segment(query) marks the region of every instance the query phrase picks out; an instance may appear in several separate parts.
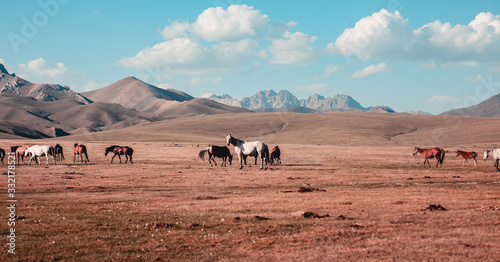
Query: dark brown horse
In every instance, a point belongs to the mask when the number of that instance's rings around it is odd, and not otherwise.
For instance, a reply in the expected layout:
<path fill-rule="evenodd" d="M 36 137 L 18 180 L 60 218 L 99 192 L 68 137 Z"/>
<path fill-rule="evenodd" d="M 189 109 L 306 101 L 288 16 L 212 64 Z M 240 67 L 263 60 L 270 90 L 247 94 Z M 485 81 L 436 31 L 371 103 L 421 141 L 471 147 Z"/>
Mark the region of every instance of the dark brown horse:
<path fill-rule="evenodd" d="M 227 158 L 229 158 L 229 162 L 231 166 L 232 162 L 232 156 L 228 147 L 226 146 L 219 146 L 209 145 L 208 147 L 200 151 L 198 156 L 204 161 L 204 157 L 208 152 L 208 160 L 211 166 L 213 166 L 211 162 L 212 161 L 213 161 L 217 167 L 217 164 L 214 157 L 217 157 L 222 158 L 222 162 L 221 167 L 227 166 Z"/>
<path fill-rule="evenodd" d="M 281 165 L 281 157 L 280 159 L 281 154 L 280 150 L 278 146 L 275 146 L 272 150 L 270 154 L 270 165 Z"/>
<path fill-rule="evenodd" d="M 76 160 L 76 155 L 79 155 L 80 159 L 80 163 L 84 162 L 83 155 L 85 155 L 85 163 L 89 162 L 86 146 L 84 145 L 80 145 L 77 143 L 75 143 L 74 146 L 74 164 Z"/>
<path fill-rule="evenodd" d="M 59 156 L 59 161 L 65 160 L 64 159 L 63 148 L 60 144 L 56 144 L 54 147 L 55 150 L 56 160 Z"/>
<path fill-rule="evenodd" d="M 416 147 L 415 147 L 413 155 L 415 155 L 419 152 L 424 158 L 424 168 L 425 166 L 426 161 L 427 162 L 430 168 L 429 158 L 434 158 L 434 156 L 437 160 L 436 168 L 439 165 L 443 166 L 442 165 L 445 155 L 445 150 L 436 147 L 436 148 L 423 149 Z"/>
<path fill-rule="evenodd" d="M 478 154 L 475 152 L 467 152 L 459 150 L 456 151 L 457 155 L 456 154 L 457 158 L 459 155 L 463 157 L 463 164 L 462 166 L 463 168 L 466 163 L 468 168 L 468 164 L 467 159 L 468 159 L 472 158 L 474 161 L 474 167 L 477 167 L 477 162 L 476 158 Z"/>
<path fill-rule="evenodd" d="M 127 146 L 121 147 L 123 146 L 114 145 L 113 146 L 107 147 L 105 151 L 105 155 L 106 157 L 108 153 L 113 152 L 114 154 L 111 160 L 111 163 L 113 163 L 113 161 L 114 157 L 118 155 L 120 162 L 121 163 L 122 163 L 121 159 L 121 155 L 124 155 L 126 158 L 125 165 L 128 161 L 130 157 L 130 163 L 133 164 L 132 157 L 133 153 L 133 149 Z"/>
<path fill-rule="evenodd" d="M 0 159 L 2 163 L 3 166 L 4 164 L 4 158 L 6 154 L 4 149 L 0 148 Z"/>

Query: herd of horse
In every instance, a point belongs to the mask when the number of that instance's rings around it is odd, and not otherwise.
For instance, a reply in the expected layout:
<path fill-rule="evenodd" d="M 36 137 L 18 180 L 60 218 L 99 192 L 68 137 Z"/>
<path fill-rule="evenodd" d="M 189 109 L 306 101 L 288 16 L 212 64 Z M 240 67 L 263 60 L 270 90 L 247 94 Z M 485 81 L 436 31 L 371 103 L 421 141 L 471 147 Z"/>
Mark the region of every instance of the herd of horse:
<path fill-rule="evenodd" d="M 255 165 L 257 165 L 257 159 L 261 157 L 261 169 L 267 169 L 269 165 L 281 165 L 281 151 L 279 147 L 275 146 L 270 153 L 267 143 L 260 141 L 247 142 L 243 140 L 235 138 L 230 134 L 226 134 L 226 146 L 220 146 L 210 145 L 199 152 L 198 156 L 204 161 L 206 155 L 208 155 L 208 161 L 213 168 L 212 162 L 217 165 L 215 158 L 222 158 L 221 166 L 226 167 L 228 158 L 231 166 L 233 157 L 228 147 L 232 144 L 239 161 L 239 169 L 243 169 L 243 162 L 246 166 L 246 158 L 250 156 L 255 157 Z M 55 146 L 47 145 L 19 146 L 12 146 L 11 151 L 15 156 L 18 164 L 22 161 L 25 165 L 24 157 L 30 157 L 28 165 L 34 162 L 40 165 L 41 161 L 40 157 L 45 156 L 47 166 L 49 163 L 49 156 L 53 159 L 54 163 L 64 160 L 63 147 L 57 143 Z M 462 156 L 463 160 L 462 167 L 469 166 L 467 159 L 473 159 L 474 163 L 474 167 L 477 167 L 477 158 L 478 154 L 475 152 L 468 152 L 460 150 L 454 151 L 448 151 L 437 147 L 424 149 L 415 147 L 413 155 L 420 153 L 424 158 L 423 166 L 425 167 L 426 163 L 431 167 L 429 159 L 435 158 L 437 160 L 436 167 L 442 166 L 446 153 L 451 152 L 456 153 L 456 156 Z M 125 156 L 125 165 L 129 160 L 132 165 L 133 148 L 126 146 L 113 145 L 105 148 L 105 156 L 112 152 L 111 164 L 117 155 L 121 164 L 122 163 L 121 156 Z M 73 163 L 79 162 L 84 163 L 89 162 L 86 146 L 75 143 L 73 147 Z M 485 161 L 490 156 L 494 159 L 496 170 L 500 172 L 500 148 L 484 151 L 483 158 Z M 0 148 L 0 160 L 4 165 L 4 160 L 6 153 L 4 149 Z"/>
<path fill-rule="evenodd" d="M 19 166 L 21 160 L 26 165 L 24 158 L 30 156 L 28 164 L 29 166 L 33 162 L 40 165 L 42 156 L 46 156 L 46 165 L 49 165 L 49 157 L 53 158 L 54 166 L 57 161 L 64 161 L 64 157 L 63 148 L 59 143 L 54 146 L 49 145 L 17 146 L 10 146 L 11 153 L 14 154 Z M 113 163 L 113 159 L 118 155 L 121 164 L 121 155 L 126 156 L 126 164 L 130 159 L 130 163 L 133 164 L 132 157 L 133 153 L 133 149 L 127 146 L 120 146 L 114 145 L 105 149 L 105 157 L 111 152 L 114 154 L 110 162 Z M 86 163 L 90 162 L 88 155 L 86 146 L 75 143 L 73 147 L 73 155 L 74 153 L 73 163 L 79 162 L 80 163 Z M 4 149 L 0 148 L 0 159 L 3 165 L 4 163 L 4 158 L 6 154 Z"/>
<path fill-rule="evenodd" d="M 436 148 L 431 148 L 423 149 L 416 147 L 414 149 L 413 155 L 420 153 L 424 158 L 424 168 L 426 163 L 430 166 L 429 159 L 436 158 L 437 162 L 436 167 L 442 166 L 445 156 L 446 152 L 451 152 L 443 150 L 445 149 L 434 147 Z M 451 151 L 456 153 L 456 157 L 461 156 L 463 157 L 462 167 L 469 166 L 467 159 L 473 159 L 474 163 L 474 167 L 477 167 L 477 158 L 478 154 L 474 151 L 470 152 L 462 151 L 463 150 Z M 500 148 L 489 150 L 485 150 L 483 154 L 483 160 L 487 160 L 490 155 L 494 159 L 495 163 L 494 165 L 497 171 L 500 171 L 499 165 L 500 157 Z"/>
<path fill-rule="evenodd" d="M 229 133 L 226 137 L 227 146 L 221 146 L 210 145 L 206 148 L 201 150 L 198 155 L 204 162 L 204 156 L 208 154 L 208 161 L 212 167 L 212 160 L 216 166 L 215 157 L 222 158 L 222 162 L 221 166 L 227 166 L 227 158 L 231 166 L 233 157 L 228 147 L 233 144 L 235 152 L 238 157 L 240 166 L 239 169 L 243 169 L 243 162 L 246 166 L 246 159 L 249 155 L 255 157 L 255 165 L 257 165 L 257 160 L 259 156 L 261 159 L 261 169 L 267 169 L 269 165 L 281 165 L 281 152 L 278 146 L 275 146 L 270 153 L 267 144 L 261 141 L 248 142 L 234 137 Z"/>

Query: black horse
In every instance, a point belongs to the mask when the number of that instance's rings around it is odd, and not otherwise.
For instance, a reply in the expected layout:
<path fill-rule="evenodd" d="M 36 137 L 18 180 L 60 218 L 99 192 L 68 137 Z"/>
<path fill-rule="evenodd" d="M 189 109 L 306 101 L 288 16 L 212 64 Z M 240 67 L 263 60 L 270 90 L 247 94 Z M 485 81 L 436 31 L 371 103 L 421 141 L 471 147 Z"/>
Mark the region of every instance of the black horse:
<path fill-rule="evenodd" d="M 232 156 L 227 146 L 221 146 L 223 147 L 210 145 L 208 147 L 200 151 L 198 156 L 204 161 L 204 157 L 208 152 L 209 157 L 208 159 L 211 166 L 213 166 L 211 162 L 212 161 L 217 165 L 215 158 L 216 157 L 222 158 L 222 162 L 221 166 L 227 166 L 226 162 L 228 157 L 229 159 L 230 166 L 232 163 Z"/>
<path fill-rule="evenodd" d="M 270 154 L 270 165 L 281 165 L 281 157 L 280 159 L 281 154 L 280 150 L 278 146 L 275 146 Z"/>
<path fill-rule="evenodd" d="M 54 148 L 55 149 L 55 153 L 56 157 L 55 155 L 56 161 L 59 156 L 59 161 L 65 160 L 64 159 L 63 148 L 60 144 L 56 144 Z"/>

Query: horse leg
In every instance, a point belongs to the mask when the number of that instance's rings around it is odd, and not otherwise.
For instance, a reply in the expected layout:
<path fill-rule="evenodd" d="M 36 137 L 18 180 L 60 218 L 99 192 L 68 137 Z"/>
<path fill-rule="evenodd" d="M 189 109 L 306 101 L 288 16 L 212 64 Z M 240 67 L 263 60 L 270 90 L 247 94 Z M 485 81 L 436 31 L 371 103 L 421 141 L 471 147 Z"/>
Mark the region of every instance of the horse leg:
<path fill-rule="evenodd" d="M 116 155 L 117 154 L 114 154 L 111 160 L 111 163 L 113 163 L 113 160 Z"/>
<path fill-rule="evenodd" d="M 128 156 L 126 154 L 124 155 L 126 159 L 125 164 L 128 162 Z"/>
<path fill-rule="evenodd" d="M 240 152 L 238 155 L 240 167 L 238 168 L 241 169 L 243 168 L 242 162 L 243 164 L 243 156 Z M 246 165 L 246 162 L 245 163 Z"/>
<path fill-rule="evenodd" d="M 120 165 L 122 163 L 120 154 L 118 154 L 119 159 L 120 161 Z"/>
<path fill-rule="evenodd" d="M 497 171 L 500 171 L 499 166 L 499 161 L 500 159 L 496 159 L 495 162 L 495 166 Z"/>
<path fill-rule="evenodd" d="M 474 158 L 474 167 L 477 168 L 477 160 L 478 159 Z"/>
<path fill-rule="evenodd" d="M 133 163 L 132 158 L 132 154 L 130 154 L 129 158 L 130 156 L 130 161 L 132 165 Z"/>

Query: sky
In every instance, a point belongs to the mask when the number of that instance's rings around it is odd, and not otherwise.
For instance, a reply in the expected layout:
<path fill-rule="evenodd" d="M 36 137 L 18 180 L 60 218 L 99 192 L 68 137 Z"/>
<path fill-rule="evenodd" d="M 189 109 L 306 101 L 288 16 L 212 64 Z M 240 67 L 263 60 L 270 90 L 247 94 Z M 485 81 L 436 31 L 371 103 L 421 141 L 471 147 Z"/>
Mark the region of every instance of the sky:
<path fill-rule="evenodd" d="M 28 1 L 0 0 L 0 61 L 8 70 L 34 83 L 55 83 L 69 86 L 72 90 L 80 92 L 98 89 L 129 76 L 134 76 L 148 83 L 164 88 L 173 88 L 197 97 L 213 94 L 228 94 L 237 99 L 251 96 L 261 90 L 289 90 L 300 100 L 316 93 L 328 97 L 343 94 L 351 96 L 363 106 L 388 106 L 398 112 L 421 110 L 436 114 L 452 109 L 474 105 L 500 92 L 500 1 L 432 1 L 420 0 L 350 1 L 263 1 L 226 0 L 166 1 L 98 1 L 50 0 Z"/>

